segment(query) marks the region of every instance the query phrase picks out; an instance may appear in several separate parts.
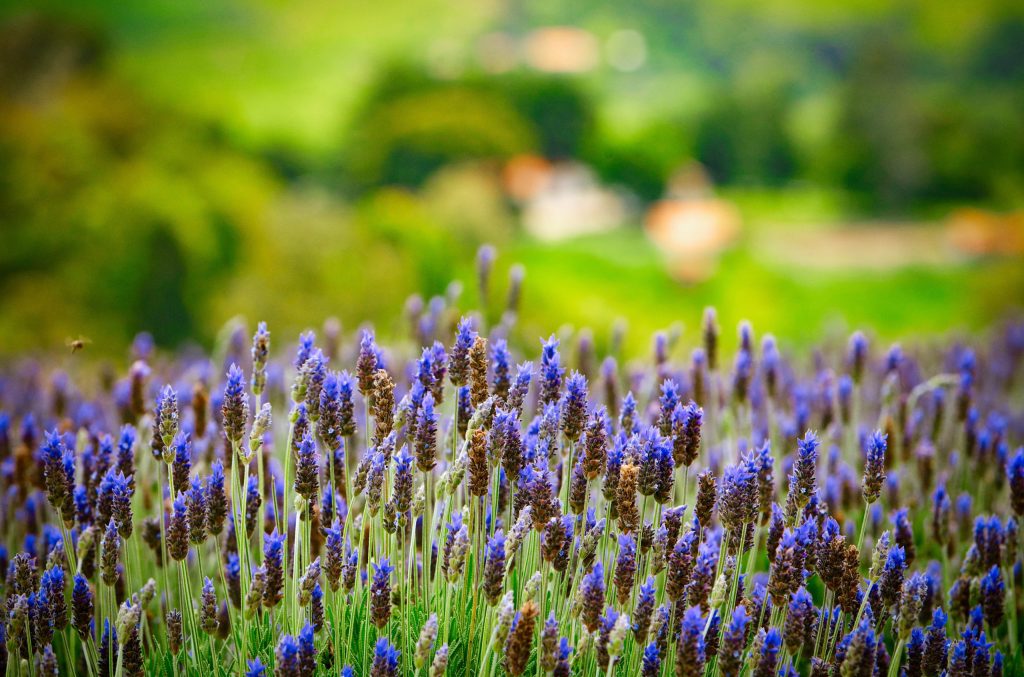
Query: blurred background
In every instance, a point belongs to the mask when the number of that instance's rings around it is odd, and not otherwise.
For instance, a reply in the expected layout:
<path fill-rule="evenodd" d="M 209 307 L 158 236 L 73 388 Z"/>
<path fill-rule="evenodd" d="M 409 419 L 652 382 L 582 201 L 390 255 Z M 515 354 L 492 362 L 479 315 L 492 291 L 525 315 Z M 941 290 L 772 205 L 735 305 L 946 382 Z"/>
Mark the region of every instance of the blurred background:
<path fill-rule="evenodd" d="M 618 317 L 628 321 L 627 348 L 644 351 L 651 331 L 680 321 L 693 332 L 704 305 L 715 304 L 725 327 L 744 318 L 797 344 L 860 325 L 887 337 L 982 328 L 1014 312 L 1024 297 L 1024 8 L 1013 0 L 954 2 L 863 0 L 649 0 L 627 3 L 484 0 L 261 0 L 110 2 L 91 0 L 13 0 L 0 11 L 0 354 L 62 348 L 69 337 L 89 336 L 93 352 L 120 354 L 136 330 L 149 329 L 160 346 L 209 345 L 228 318 L 265 319 L 286 337 L 335 315 L 346 329 L 371 320 L 385 333 L 400 330 L 406 298 L 447 294 L 452 278 L 464 280 L 464 305 L 476 303 L 474 254 L 483 242 L 498 251 L 491 303 L 500 312 L 509 267 L 520 262 L 526 270 L 519 333 L 528 338 L 564 326 L 590 326 L 600 347 Z"/>

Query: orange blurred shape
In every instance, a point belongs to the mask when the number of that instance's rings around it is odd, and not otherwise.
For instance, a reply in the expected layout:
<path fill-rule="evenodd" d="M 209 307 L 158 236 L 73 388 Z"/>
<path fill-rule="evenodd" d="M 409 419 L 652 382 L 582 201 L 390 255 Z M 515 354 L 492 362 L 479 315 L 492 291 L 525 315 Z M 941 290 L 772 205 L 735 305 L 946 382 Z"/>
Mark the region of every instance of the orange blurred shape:
<path fill-rule="evenodd" d="M 552 168 L 550 162 L 541 156 L 527 154 L 513 157 L 506 163 L 503 173 L 503 182 L 506 193 L 514 200 L 518 202 L 525 202 L 533 197 L 546 186 L 550 179 Z"/>
<path fill-rule="evenodd" d="M 1024 255 L 1024 212 L 1014 212 L 1006 214 L 1000 214 L 976 208 L 965 208 L 954 211 L 947 220 L 946 226 L 949 239 L 954 248 L 960 252 L 975 256 L 994 255 Z"/>
<path fill-rule="evenodd" d="M 599 59 L 599 48 L 596 38 L 588 31 L 574 27 L 550 27 L 536 30 L 528 35 L 525 42 L 525 59 L 534 68 L 541 71 L 556 73 L 579 73 L 589 71 L 596 67 Z"/>
<path fill-rule="evenodd" d="M 729 202 L 711 197 L 703 197 L 692 199 L 668 199 L 657 202 L 650 208 L 645 219 L 645 228 L 649 237 L 666 256 L 670 271 L 677 279 L 692 281 L 703 279 L 712 272 L 717 255 L 735 240 L 740 231 L 741 221 L 737 209 Z"/>

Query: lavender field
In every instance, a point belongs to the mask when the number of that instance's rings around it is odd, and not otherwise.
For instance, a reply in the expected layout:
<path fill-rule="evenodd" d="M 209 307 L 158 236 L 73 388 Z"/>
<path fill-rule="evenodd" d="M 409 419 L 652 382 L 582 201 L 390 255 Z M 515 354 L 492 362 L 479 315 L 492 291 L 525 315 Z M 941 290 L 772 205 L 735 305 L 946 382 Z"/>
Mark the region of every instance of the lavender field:
<path fill-rule="evenodd" d="M 1017 588 L 1023 585 L 1017 521 L 1024 512 L 1023 324 L 1008 322 L 966 340 L 924 339 L 888 346 L 872 340 L 871 328 L 794 353 L 766 327 L 720 327 L 714 308 L 686 321 L 694 330 L 657 332 L 644 359 L 625 358 L 616 337 L 599 353 L 587 331 L 562 331 L 513 347 L 524 276 L 515 269 L 506 300 L 494 291 L 491 249 L 478 256 L 476 294 L 505 310 L 496 323 L 456 295 L 407 306 L 407 330 L 385 339 L 368 326 L 348 330 L 335 322 L 293 338 L 237 323 L 211 354 L 160 350 L 142 333 L 119 364 L 93 360 L 86 341 L 46 358 L 10 359 L 0 380 L 0 469 L 5 610 L 0 627 L 0 660 L 7 675 L 373 675 L 572 675 L 993 677 L 1022 671 Z"/>
<path fill-rule="evenodd" d="M 773 0 L 595 3 L 566 0 L 173 0 L 7 0 L 0 12 L 0 677 L 520 677 L 997 677 L 1024 674 L 1018 589 L 1024 589 L 1019 523 L 1024 506 L 1024 3 Z"/>

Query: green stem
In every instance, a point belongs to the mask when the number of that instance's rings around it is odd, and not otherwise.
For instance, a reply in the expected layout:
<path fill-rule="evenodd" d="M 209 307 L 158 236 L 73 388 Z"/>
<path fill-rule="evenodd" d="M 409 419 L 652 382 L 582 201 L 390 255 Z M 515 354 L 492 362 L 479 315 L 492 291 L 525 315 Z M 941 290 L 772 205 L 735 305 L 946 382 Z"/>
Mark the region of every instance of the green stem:
<path fill-rule="evenodd" d="M 32 642 L 31 631 L 30 627 L 31 622 L 26 618 L 25 627 L 27 648 L 29 669 L 31 677 L 35 677 L 35 669 L 34 652 Z"/>
<path fill-rule="evenodd" d="M 857 553 L 862 553 L 861 549 L 863 544 L 864 538 L 866 532 L 868 516 L 870 511 L 871 504 L 866 504 L 865 508 L 863 512 L 859 530 L 857 546 Z"/>
<path fill-rule="evenodd" d="M 300 544 L 302 540 L 302 516 L 304 508 L 299 510 L 296 515 L 295 532 L 293 543 L 291 592 L 289 595 L 289 603 L 291 610 L 291 620 L 293 629 L 297 632 L 300 627 L 299 618 L 301 611 L 298 604 L 297 595 L 297 585 L 300 573 Z"/>
<path fill-rule="evenodd" d="M 424 613 L 429 616 L 431 607 L 431 582 L 433 575 L 431 563 L 433 551 L 432 543 L 433 537 L 431 527 L 433 503 L 433 472 L 428 470 L 424 477 L 425 487 L 425 500 L 423 533 L 423 555 L 424 569 L 423 573 L 424 587 Z"/>
<path fill-rule="evenodd" d="M 901 638 L 896 645 L 889 667 L 888 673 L 888 677 L 896 677 L 899 673 L 899 668 L 901 661 L 902 652 L 905 645 L 905 640 Z"/>

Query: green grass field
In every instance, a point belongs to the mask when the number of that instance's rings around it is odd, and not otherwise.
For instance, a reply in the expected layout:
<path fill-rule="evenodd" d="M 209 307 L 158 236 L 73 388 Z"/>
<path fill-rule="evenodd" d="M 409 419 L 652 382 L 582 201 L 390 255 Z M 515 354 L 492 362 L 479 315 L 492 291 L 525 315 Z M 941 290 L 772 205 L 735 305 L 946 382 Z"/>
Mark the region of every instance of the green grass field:
<path fill-rule="evenodd" d="M 742 246 L 724 256 L 713 279 L 693 285 L 678 284 L 667 275 L 657 251 L 638 230 L 624 230 L 613 234 L 584 238 L 555 246 L 520 240 L 503 255 L 504 261 L 522 261 L 527 267 L 524 332 L 551 330 L 559 320 L 593 328 L 597 342 L 607 340 L 615 318 L 625 318 L 631 328 L 626 342 L 630 352 L 647 350 L 651 332 L 682 321 L 690 345 L 695 340 L 703 306 L 716 305 L 723 327 L 733 327 L 742 319 L 749 319 L 759 332 L 771 332 L 787 343 L 803 345 L 820 339 L 823 332 L 841 333 L 854 328 L 870 329 L 886 340 L 938 332 L 977 331 L 1002 318 L 1015 301 L 1007 296 L 1014 289 L 1024 299 L 1024 268 L 1017 260 L 991 261 L 940 267 L 911 267 L 884 273 L 873 271 L 807 271 L 771 266 Z"/>

